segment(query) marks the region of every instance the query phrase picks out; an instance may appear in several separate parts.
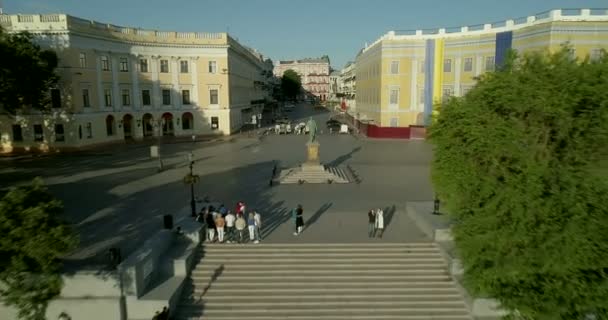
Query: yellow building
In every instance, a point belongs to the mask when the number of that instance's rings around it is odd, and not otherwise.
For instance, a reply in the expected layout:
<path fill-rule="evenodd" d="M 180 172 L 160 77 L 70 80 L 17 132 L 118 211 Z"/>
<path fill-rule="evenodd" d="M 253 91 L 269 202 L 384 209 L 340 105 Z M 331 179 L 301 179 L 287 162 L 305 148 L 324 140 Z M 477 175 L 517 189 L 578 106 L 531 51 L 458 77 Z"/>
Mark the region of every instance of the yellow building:
<path fill-rule="evenodd" d="M 556 51 L 567 42 L 574 48 L 573 55 L 580 58 L 598 59 L 603 49 L 608 49 L 608 9 L 569 9 L 565 10 L 553 10 L 532 16 L 494 23 L 444 29 L 404 31 L 391 31 L 360 51 L 356 61 L 357 94 L 356 99 L 357 111 L 353 116 L 369 136 L 407 138 L 418 136 L 420 130 L 416 128 L 427 124 L 434 105 L 446 97 L 464 95 L 475 83 L 475 77 L 504 63 L 509 48 L 521 52 L 536 50 Z"/>
<path fill-rule="evenodd" d="M 43 113 L 33 110 L 24 110 L 15 116 L 0 113 L 0 152 L 64 149 L 131 140 L 137 140 L 162 134 L 168 136 L 185 136 L 215 134 L 227 135 L 240 129 L 243 124 L 251 121 L 253 115 L 262 112 L 264 100 L 269 95 L 264 87 L 272 72 L 272 63 L 254 50 L 243 46 L 225 33 L 169 32 L 122 27 L 78 18 L 62 14 L 44 15 L 0 15 L 0 25 L 8 32 L 30 31 L 41 46 L 55 50 L 59 58 L 58 74 L 61 79 L 56 89 L 51 90 L 52 108 L 50 112 Z"/>

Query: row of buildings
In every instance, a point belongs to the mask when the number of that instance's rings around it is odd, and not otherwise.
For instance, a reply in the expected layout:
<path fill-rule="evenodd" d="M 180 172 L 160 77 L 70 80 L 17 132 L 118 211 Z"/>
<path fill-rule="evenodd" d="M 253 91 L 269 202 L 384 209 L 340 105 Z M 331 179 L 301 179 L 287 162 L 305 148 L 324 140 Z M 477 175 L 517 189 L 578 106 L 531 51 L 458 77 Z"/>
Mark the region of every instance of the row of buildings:
<path fill-rule="evenodd" d="M 283 76 L 284 72 L 291 69 L 300 75 L 302 82 L 302 99 L 315 99 L 321 101 L 329 100 L 330 92 L 330 61 L 328 56 L 323 56 L 320 58 L 309 58 L 294 60 L 278 61 L 274 68 L 274 75 L 279 78 Z"/>
<path fill-rule="evenodd" d="M 483 73 L 493 71 L 504 62 L 508 51 L 513 49 L 521 53 L 533 51 L 557 51 L 566 43 L 572 46 L 572 57 L 599 59 L 603 51 L 608 49 L 608 9 L 568 9 L 564 10 L 553 10 L 527 17 L 486 24 L 428 30 L 390 31 L 371 44 L 366 46 L 358 53 L 354 64 L 349 64 L 338 74 L 334 75 L 337 91 L 347 102 L 347 111 L 361 131 L 372 137 L 419 138 L 424 136 L 424 127 L 428 125 L 434 105 L 451 96 L 462 96 L 475 85 L 476 77 Z"/>
<path fill-rule="evenodd" d="M 25 109 L 16 114 L 0 113 L 0 152 L 65 149 L 159 136 L 185 136 L 215 134 L 228 135 L 238 130 L 256 114 L 261 113 L 264 106 L 271 98 L 270 84 L 273 80 L 273 63 L 255 50 L 246 47 L 225 33 L 175 32 L 148 30 L 124 27 L 82 19 L 64 14 L 42 15 L 0 15 L 0 26 L 7 32 L 29 31 L 43 48 L 52 48 L 60 58 L 57 73 L 61 77 L 57 87 L 51 90 L 52 108 L 49 113 Z"/>

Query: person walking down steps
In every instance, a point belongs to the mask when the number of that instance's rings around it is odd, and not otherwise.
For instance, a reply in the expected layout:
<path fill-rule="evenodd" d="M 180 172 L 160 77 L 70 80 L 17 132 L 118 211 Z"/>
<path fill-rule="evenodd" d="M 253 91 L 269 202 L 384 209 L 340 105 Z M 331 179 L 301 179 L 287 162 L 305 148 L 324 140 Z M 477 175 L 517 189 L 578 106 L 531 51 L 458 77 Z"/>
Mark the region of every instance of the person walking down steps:
<path fill-rule="evenodd" d="M 377 208 L 375 216 L 376 216 L 376 220 L 375 224 L 378 235 L 379 233 L 379 238 L 382 238 L 384 229 L 384 223 L 383 210 L 379 208 Z"/>
<path fill-rule="evenodd" d="M 296 221 L 297 231 L 296 235 L 299 235 L 301 232 L 302 234 L 304 224 L 303 215 L 303 210 L 302 205 L 298 205 L 296 212 Z"/>
<path fill-rule="evenodd" d="M 375 236 L 376 226 L 376 221 L 374 209 L 370 209 L 368 212 L 368 237 L 371 238 Z"/>

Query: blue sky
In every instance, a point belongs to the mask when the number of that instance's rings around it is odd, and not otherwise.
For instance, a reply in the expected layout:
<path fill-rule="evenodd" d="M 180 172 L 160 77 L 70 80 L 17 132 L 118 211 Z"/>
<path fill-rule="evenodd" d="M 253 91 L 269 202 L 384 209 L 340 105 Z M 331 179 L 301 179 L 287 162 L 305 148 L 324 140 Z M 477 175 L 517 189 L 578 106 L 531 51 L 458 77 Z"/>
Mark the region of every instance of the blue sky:
<path fill-rule="evenodd" d="M 341 68 L 348 61 L 353 59 L 358 51 L 367 42 L 372 42 L 387 31 L 458 26 L 493 22 L 537 13 L 556 8 L 601 8 L 608 7 L 606 0 L 385 0 L 310 0 L 304 1 L 286 0 L 68 0 L 0 0 L 4 5 L 4 13 L 66 13 L 84 18 L 119 25 L 173 31 L 229 32 L 241 42 L 257 49 L 274 60 L 281 60 L 329 55 L 334 68 Z"/>

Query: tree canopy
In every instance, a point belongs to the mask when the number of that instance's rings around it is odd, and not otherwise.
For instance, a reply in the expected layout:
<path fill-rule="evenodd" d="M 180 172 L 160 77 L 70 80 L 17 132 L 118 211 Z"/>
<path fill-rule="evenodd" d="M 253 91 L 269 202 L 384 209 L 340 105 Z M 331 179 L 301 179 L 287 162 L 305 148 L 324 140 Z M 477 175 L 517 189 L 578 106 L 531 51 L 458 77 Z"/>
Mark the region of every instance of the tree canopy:
<path fill-rule="evenodd" d="M 49 107 L 49 90 L 57 83 L 58 77 L 54 72 L 59 62 L 55 51 L 41 49 L 38 45 L 34 43 L 32 35 L 26 32 L 11 34 L 7 33 L 0 28 L 0 70 L 0 108 L 11 114 L 24 107 L 31 107 L 44 110 Z"/>
<path fill-rule="evenodd" d="M 60 271 L 62 264 L 60 258 L 77 246 L 77 238 L 61 217 L 63 210 L 61 202 L 53 198 L 40 179 L 35 179 L 32 184 L 14 188 L 3 195 L 0 199 L 0 263 L 0 297 L 4 303 L 16 307 L 20 318 L 30 320 L 44 320 L 48 301 L 59 294 L 62 286 Z"/>
<path fill-rule="evenodd" d="M 301 78 L 299 74 L 291 69 L 286 70 L 281 78 L 281 89 L 284 97 L 293 99 L 297 97 L 300 92 L 302 87 Z"/>
<path fill-rule="evenodd" d="M 453 230 L 457 250 L 462 259 L 465 270 L 464 282 L 474 295 L 496 297 L 507 310 L 516 310 L 523 318 L 537 320 L 582 319 L 585 314 L 594 313 L 598 319 L 608 319 L 608 187 L 606 177 L 593 172 L 605 155 L 608 145 L 608 60 L 604 57 L 600 61 L 572 60 L 567 46 L 560 51 L 555 53 L 537 53 L 521 56 L 513 53 L 501 70 L 483 75 L 474 88 L 463 97 L 451 99 L 440 107 L 440 111 L 430 129 L 430 137 L 435 149 L 432 171 L 434 185 L 454 223 Z"/>

